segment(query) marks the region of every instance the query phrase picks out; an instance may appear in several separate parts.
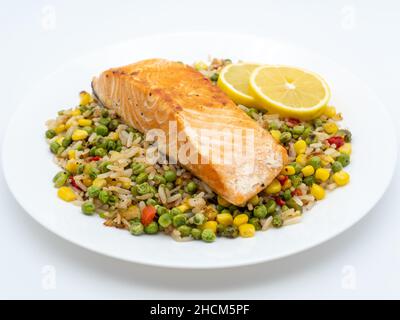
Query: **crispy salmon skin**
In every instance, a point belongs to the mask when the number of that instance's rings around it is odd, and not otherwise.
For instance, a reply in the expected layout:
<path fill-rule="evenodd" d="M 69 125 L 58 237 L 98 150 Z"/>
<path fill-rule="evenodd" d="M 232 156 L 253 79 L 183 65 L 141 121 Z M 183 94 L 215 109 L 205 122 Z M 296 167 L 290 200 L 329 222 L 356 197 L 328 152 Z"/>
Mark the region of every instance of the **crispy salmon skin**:
<path fill-rule="evenodd" d="M 234 205 L 242 205 L 268 185 L 280 172 L 287 160 L 286 150 L 275 141 L 269 133 L 248 116 L 215 85 L 193 68 L 184 64 L 161 59 L 149 59 L 125 66 L 104 71 L 92 81 L 93 93 L 105 107 L 115 110 L 127 123 L 143 133 L 148 133 L 152 130 L 160 130 L 164 133 L 169 144 L 174 140 L 171 128 L 176 127 L 178 134 L 186 137 L 185 141 L 176 140 L 177 154 L 171 154 L 171 148 L 165 148 L 170 157 L 177 156 L 179 162 L 221 196 Z M 186 148 L 196 155 L 189 158 L 181 159 L 179 149 Z"/>

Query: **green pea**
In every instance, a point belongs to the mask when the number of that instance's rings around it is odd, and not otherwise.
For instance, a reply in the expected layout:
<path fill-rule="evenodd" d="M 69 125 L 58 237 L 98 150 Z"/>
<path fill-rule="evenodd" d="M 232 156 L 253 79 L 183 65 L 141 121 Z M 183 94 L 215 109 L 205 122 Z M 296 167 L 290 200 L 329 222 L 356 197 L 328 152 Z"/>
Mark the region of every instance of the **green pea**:
<path fill-rule="evenodd" d="M 198 240 L 201 238 L 202 231 L 200 229 L 196 228 L 192 228 L 191 233 L 191 237 L 192 235 L 193 239 Z"/>
<path fill-rule="evenodd" d="M 261 230 L 262 226 L 261 227 L 260 219 L 255 217 L 251 217 L 253 218 L 250 218 L 248 223 L 253 225 L 257 231 L 260 230 Z"/>
<path fill-rule="evenodd" d="M 105 149 L 101 148 L 97 148 L 95 151 L 95 156 L 103 157 L 106 156 L 107 152 Z"/>
<path fill-rule="evenodd" d="M 292 198 L 291 198 L 286 201 L 286 205 L 290 208 L 292 208 L 296 210 L 300 210 L 300 211 L 302 210 L 302 206 L 301 206 Z"/>
<path fill-rule="evenodd" d="M 225 208 L 221 211 L 221 213 L 225 213 L 230 214 L 231 212 L 229 209 Z"/>
<path fill-rule="evenodd" d="M 77 170 L 77 174 L 82 174 L 84 170 L 84 164 L 79 164 Z"/>
<path fill-rule="evenodd" d="M 318 156 L 314 156 L 308 160 L 307 164 L 312 166 L 315 170 L 321 167 L 321 160 Z"/>
<path fill-rule="evenodd" d="M 217 224 L 217 235 L 222 235 L 224 233 L 226 226 L 225 226 L 221 224 Z"/>
<path fill-rule="evenodd" d="M 277 215 L 273 217 L 272 223 L 273 227 L 278 228 L 282 227 L 283 223 L 283 220 L 281 216 L 279 215 Z"/>
<path fill-rule="evenodd" d="M 144 233 L 144 227 L 142 223 L 140 222 L 134 222 L 130 224 L 129 230 L 131 234 L 136 236 L 140 235 Z"/>
<path fill-rule="evenodd" d="M 170 214 L 168 213 L 161 215 L 158 220 L 159 225 L 164 228 L 166 228 L 172 224 L 172 218 Z"/>
<path fill-rule="evenodd" d="M 158 205 L 158 203 L 155 199 L 149 198 L 151 199 L 147 199 L 146 204 L 146 205 L 150 206 L 154 206 Z"/>
<path fill-rule="evenodd" d="M 141 195 L 147 194 L 152 192 L 152 189 L 150 185 L 146 182 L 142 183 L 138 185 L 137 186 L 137 192 L 140 196 Z"/>
<path fill-rule="evenodd" d="M 56 142 L 55 141 L 50 144 L 50 149 L 53 154 L 57 154 L 59 149 L 60 149 L 61 145 Z"/>
<path fill-rule="evenodd" d="M 87 126 L 82 129 L 88 133 L 88 135 L 91 135 L 94 131 L 94 129 L 92 127 L 88 126 Z"/>
<path fill-rule="evenodd" d="M 100 119 L 99 122 L 100 124 L 104 126 L 108 126 L 110 124 L 111 120 L 111 119 L 107 117 L 104 117 Z"/>
<path fill-rule="evenodd" d="M 226 226 L 223 232 L 222 231 L 222 236 L 229 238 L 237 238 L 239 236 L 239 232 L 237 227 L 233 225 L 229 225 L 231 226 Z"/>
<path fill-rule="evenodd" d="M 122 143 L 119 139 L 116 143 L 116 146 L 115 151 L 120 152 L 122 151 Z"/>
<path fill-rule="evenodd" d="M 100 136 L 104 136 L 108 135 L 109 130 L 108 129 L 105 125 L 99 124 L 101 125 L 98 125 L 95 129 L 96 134 Z"/>
<path fill-rule="evenodd" d="M 163 206 L 159 205 L 155 208 L 157 209 L 157 214 L 160 216 L 164 214 L 170 213 L 170 211 L 166 208 Z"/>
<path fill-rule="evenodd" d="M 307 126 L 302 134 L 302 138 L 304 139 L 308 138 L 312 131 L 312 127 L 310 125 L 308 128 Z"/>
<path fill-rule="evenodd" d="M 196 213 L 193 217 L 193 223 L 197 225 L 201 225 L 206 222 L 206 218 L 204 214 L 202 213 Z"/>
<path fill-rule="evenodd" d="M 108 126 L 111 131 L 113 131 L 117 129 L 119 125 L 119 121 L 116 119 L 112 119 L 114 120 L 111 120 Z"/>
<path fill-rule="evenodd" d="M 69 173 L 65 172 L 59 172 L 53 179 L 54 184 L 56 188 L 59 188 L 65 185 L 68 180 L 69 176 L 70 177 Z"/>
<path fill-rule="evenodd" d="M 169 190 L 173 189 L 174 188 L 174 184 L 171 182 L 167 182 L 165 185 L 165 187 Z"/>
<path fill-rule="evenodd" d="M 57 151 L 57 155 L 60 156 L 66 149 L 64 147 L 60 146 Z"/>
<path fill-rule="evenodd" d="M 344 137 L 345 142 L 351 142 L 352 138 L 352 135 L 350 131 L 346 129 L 341 129 L 339 130 L 338 130 L 336 134 L 340 136 Z"/>
<path fill-rule="evenodd" d="M 171 170 L 167 170 L 166 172 L 165 170 L 164 176 L 167 182 L 173 182 L 175 181 L 177 177 L 175 172 Z"/>
<path fill-rule="evenodd" d="M 295 171 L 295 174 L 301 173 L 300 172 L 302 168 L 302 167 L 299 163 L 295 162 L 293 162 L 289 164 L 294 167 Z"/>
<path fill-rule="evenodd" d="M 140 173 L 144 172 L 145 168 L 145 164 L 141 163 L 135 163 L 137 162 L 133 163 L 132 162 L 131 169 L 133 170 L 133 174 L 136 175 L 140 174 Z"/>
<path fill-rule="evenodd" d="M 180 233 L 181 237 L 187 237 L 191 234 L 191 230 L 192 228 L 186 225 L 183 225 L 177 228 L 177 229 Z"/>
<path fill-rule="evenodd" d="M 290 179 L 292 183 L 292 186 L 295 188 L 299 186 L 302 182 L 302 179 L 300 175 L 296 174 L 291 176 L 290 175 Z"/>
<path fill-rule="evenodd" d="M 100 192 L 100 188 L 99 188 L 95 186 L 90 186 L 87 190 L 88 196 L 91 198 L 96 198 L 98 197 Z"/>
<path fill-rule="evenodd" d="M 148 234 L 154 234 L 158 233 L 158 229 L 159 229 L 157 222 L 154 221 L 152 222 L 146 226 L 144 228 L 144 232 Z"/>
<path fill-rule="evenodd" d="M 276 202 L 274 200 L 270 199 L 266 202 L 265 206 L 267 209 L 267 213 L 270 214 L 274 213 L 276 210 Z"/>
<path fill-rule="evenodd" d="M 215 82 L 218 81 L 219 75 L 218 73 L 214 73 L 210 78 L 210 80 Z"/>
<path fill-rule="evenodd" d="M 144 172 L 141 173 L 137 176 L 135 180 L 136 182 L 136 183 L 140 184 L 148 180 L 148 174 Z"/>
<path fill-rule="evenodd" d="M 313 176 L 307 176 L 309 177 L 305 177 L 303 180 L 303 181 L 307 186 L 311 186 L 314 182 L 315 184 L 315 177 Z"/>
<path fill-rule="evenodd" d="M 94 167 L 90 167 L 88 171 L 89 171 L 89 176 L 92 180 L 96 179 L 99 173 L 100 173 L 98 169 Z"/>
<path fill-rule="evenodd" d="M 116 148 L 116 144 L 115 142 L 111 140 L 107 140 L 106 143 L 106 148 L 108 151 L 115 150 Z"/>
<path fill-rule="evenodd" d="M 303 133 L 305 129 L 303 125 L 299 125 L 294 127 L 292 132 L 293 132 L 294 135 L 300 136 L 302 133 L 303 135 Z"/>
<path fill-rule="evenodd" d="M 333 172 L 336 172 L 334 173 L 341 171 L 343 168 L 343 166 L 341 162 L 337 161 L 336 161 L 334 162 L 333 162 L 331 167 Z"/>
<path fill-rule="evenodd" d="M 292 136 L 290 132 L 283 132 L 280 136 L 280 142 L 284 144 L 285 143 L 289 142 L 291 140 Z"/>
<path fill-rule="evenodd" d="M 56 134 L 55 130 L 49 129 L 51 130 L 47 130 L 45 134 L 45 135 L 47 139 L 51 139 L 55 137 L 56 135 Z"/>
<path fill-rule="evenodd" d="M 109 200 L 109 196 L 110 197 L 107 191 L 101 190 L 98 195 L 99 199 L 103 204 L 107 204 Z"/>
<path fill-rule="evenodd" d="M 253 212 L 254 216 L 263 219 L 261 218 L 265 218 L 268 213 L 267 207 L 263 205 L 262 205 L 255 207 L 255 208 Z"/>
<path fill-rule="evenodd" d="M 216 240 L 216 236 L 214 232 L 212 230 L 208 229 L 204 229 L 202 232 L 201 237 L 203 241 L 210 243 L 215 241 Z"/>
<path fill-rule="evenodd" d="M 92 215 L 95 211 L 95 207 L 93 203 L 91 202 L 85 202 L 84 204 L 83 202 L 82 209 L 81 207 L 83 213 L 86 215 Z"/>
<path fill-rule="evenodd" d="M 62 144 L 62 146 L 65 148 L 69 147 L 72 143 L 72 138 L 71 136 L 67 136 L 63 139 Z"/>
<path fill-rule="evenodd" d="M 316 128 L 321 127 L 323 125 L 323 121 L 322 120 L 318 118 L 319 119 L 315 119 L 313 122 L 313 123 L 315 127 Z"/>
<path fill-rule="evenodd" d="M 191 181 L 186 185 L 186 190 L 188 193 L 192 193 L 191 194 L 196 192 L 197 188 L 197 184 L 195 182 Z"/>
<path fill-rule="evenodd" d="M 162 176 L 157 174 L 157 175 L 154 176 L 153 180 L 157 185 L 161 184 L 165 184 L 166 183 L 166 179 Z"/>
<path fill-rule="evenodd" d="M 109 111 L 107 109 L 103 109 L 101 115 L 103 118 L 108 118 L 109 116 Z"/>
<path fill-rule="evenodd" d="M 89 156 L 94 157 L 95 155 L 97 147 L 96 149 L 96 147 L 92 147 L 89 152 Z"/>
<path fill-rule="evenodd" d="M 106 162 L 102 162 L 99 166 L 99 169 L 101 173 L 105 173 L 109 171 L 110 171 L 107 167 L 112 164 L 112 163 L 108 161 L 104 161 Z"/>
<path fill-rule="evenodd" d="M 137 186 L 132 186 L 130 191 L 132 192 L 130 193 L 134 196 L 137 196 L 138 195 Z"/>
<path fill-rule="evenodd" d="M 187 219 L 186 215 L 182 214 L 178 214 L 173 217 L 173 223 L 174 227 L 178 227 L 182 225 L 186 224 Z"/>
<path fill-rule="evenodd" d="M 336 158 L 336 162 L 337 161 L 341 163 L 343 167 L 347 167 L 345 166 L 349 165 L 350 161 L 350 156 L 347 154 L 342 153 Z"/>
<path fill-rule="evenodd" d="M 291 193 L 290 189 L 288 189 L 284 191 L 282 195 L 283 199 L 286 201 L 290 199 L 291 199 L 292 196 Z"/>
<path fill-rule="evenodd" d="M 115 206 L 116 202 L 117 204 L 118 198 L 118 197 L 114 195 L 110 195 L 108 200 L 108 204 L 111 206 Z"/>
<path fill-rule="evenodd" d="M 173 216 L 182 215 L 182 211 L 178 208 L 172 208 L 170 212 Z"/>
<path fill-rule="evenodd" d="M 279 126 L 277 122 L 275 121 L 273 121 L 269 123 L 268 126 L 269 130 L 278 130 L 279 128 Z"/>

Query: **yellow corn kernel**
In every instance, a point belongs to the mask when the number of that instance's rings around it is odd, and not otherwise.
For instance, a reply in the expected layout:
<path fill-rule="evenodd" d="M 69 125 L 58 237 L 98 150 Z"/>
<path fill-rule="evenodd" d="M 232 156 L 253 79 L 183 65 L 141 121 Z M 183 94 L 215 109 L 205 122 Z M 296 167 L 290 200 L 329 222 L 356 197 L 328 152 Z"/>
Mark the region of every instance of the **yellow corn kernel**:
<path fill-rule="evenodd" d="M 75 109 L 71 112 L 71 116 L 77 116 L 81 115 L 81 111 L 79 109 Z"/>
<path fill-rule="evenodd" d="M 275 194 L 281 191 L 281 187 L 282 189 L 280 182 L 278 180 L 274 179 L 271 183 L 266 189 L 266 193 L 269 194 Z"/>
<path fill-rule="evenodd" d="M 82 182 L 86 187 L 90 187 L 93 183 L 92 179 L 90 179 L 90 178 L 86 176 L 86 178 L 85 176 L 82 180 Z"/>
<path fill-rule="evenodd" d="M 68 156 L 70 160 L 75 160 L 76 158 L 76 150 L 69 150 L 68 152 Z"/>
<path fill-rule="evenodd" d="M 126 189 L 130 189 L 132 185 L 133 184 L 129 181 L 123 181 L 121 185 L 122 185 L 122 188 Z"/>
<path fill-rule="evenodd" d="M 304 154 L 299 154 L 296 158 L 296 163 L 300 164 L 301 166 L 305 166 L 307 162 L 307 156 Z"/>
<path fill-rule="evenodd" d="M 108 138 L 113 141 L 117 141 L 119 138 L 119 134 L 117 132 L 114 132 L 110 133 L 110 134 Z"/>
<path fill-rule="evenodd" d="M 217 215 L 217 222 L 225 226 L 227 226 L 232 225 L 233 221 L 233 218 L 231 214 L 229 213 L 221 213 Z"/>
<path fill-rule="evenodd" d="M 184 203 L 180 205 L 177 207 L 182 213 L 183 213 L 187 212 L 190 208 L 190 206 L 188 204 Z"/>
<path fill-rule="evenodd" d="M 291 175 L 295 174 L 295 168 L 293 166 L 289 165 L 287 166 L 285 166 L 282 171 L 282 174 L 287 175 Z"/>
<path fill-rule="evenodd" d="M 292 183 L 290 179 L 287 179 L 282 186 L 282 190 L 286 190 L 292 187 Z"/>
<path fill-rule="evenodd" d="M 92 102 L 93 101 L 92 96 L 88 93 L 84 91 L 82 91 L 82 93 L 81 91 L 79 95 L 80 97 L 80 105 L 82 106 L 86 106 Z"/>
<path fill-rule="evenodd" d="M 92 120 L 88 119 L 79 119 L 78 122 L 79 125 L 83 127 L 90 126 L 92 125 Z"/>
<path fill-rule="evenodd" d="M 338 149 L 342 153 L 344 153 L 348 155 L 351 155 L 352 151 L 352 148 L 351 143 L 346 143 Z"/>
<path fill-rule="evenodd" d="M 74 131 L 72 135 L 72 140 L 74 141 L 85 140 L 88 136 L 88 132 L 84 130 L 83 130 L 78 129 Z"/>
<path fill-rule="evenodd" d="M 342 170 L 341 171 L 334 173 L 333 178 L 334 182 L 339 186 L 343 186 L 349 183 L 350 177 L 350 175 L 346 172 Z"/>
<path fill-rule="evenodd" d="M 315 170 L 314 169 L 311 165 L 308 165 L 306 166 L 301 170 L 303 174 L 305 177 L 313 175 Z"/>
<path fill-rule="evenodd" d="M 320 180 L 324 182 L 324 181 L 328 180 L 328 179 L 330 175 L 330 170 L 325 168 L 318 168 L 315 173 L 315 178 Z"/>
<path fill-rule="evenodd" d="M 247 223 L 239 226 L 239 232 L 240 236 L 245 238 L 252 237 L 255 235 L 255 228 L 253 224 L 249 224 Z"/>
<path fill-rule="evenodd" d="M 183 181 L 182 182 L 182 178 L 178 177 L 180 178 L 178 178 L 175 180 L 175 184 L 179 186 L 180 185 L 181 185 Z"/>
<path fill-rule="evenodd" d="M 233 220 L 233 224 L 238 227 L 241 225 L 246 224 L 248 222 L 249 218 L 247 214 L 240 214 L 236 216 Z"/>
<path fill-rule="evenodd" d="M 218 213 L 218 212 L 213 205 L 208 205 L 204 213 L 208 220 L 212 221 L 215 220 Z"/>
<path fill-rule="evenodd" d="M 201 228 L 201 229 L 205 230 L 203 229 L 209 229 L 213 231 L 215 234 L 217 231 L 217 225 L 218 225 L 217 221 L 208 221 L 202 225 Z"/>
<path fill-rule="evenodd" d="M 60 145 L 61 145 L 64 139 L 64 137 L 60 136 L 56 138 L 55 141 L 56 142 Z"/>
<path fill-rule="evenodd" d="M 307 148 L 307 145 L 305 141 L 303 140 L 299 140 L 294 144 L 294 148 L 296 152 L 296 154 L 304 154 Z"/>
<path fill-rule="evenodd" d="M 270 130 L 270 133 L 275 140 L 279 142 L 280 140 L 281 132 L 278 130 Z"/>
<path fill-rule="evenodd" d="M 107 182 L 105 179 L 97 178 L 93 181 L 93 186 L 100 188 L 102 188 L 106 186 Z"/>
<path fill-rule="evenodd" d="M 77 197 L 73 190 L 69 187 L 61 187 L 58 191 L 58 197 L 63 200 L 67 202 L 69 202 L 73 201 L 77 199 Z"/>
<path fill-rule="evenodd" d="M 310 191 L 313 196 L 318 200 L 322 200 L 325 196 L 325 191 L 321 186 L 317 184 L 313 184 Z"/>
<path fill-rule="evenodd" d="M 66 165 L 66 170 L 69 172 L 73 174 L 77 173 L 78 165 L 79 165 L 77 161 L 73 160 L 69 160 Z"/>
<path fill-rule="evenodd" d="M 324 115 L 325 115 L 330 118 L 334 117 L 336 114 L 336 108 L 332 106 L 327 106 L 324 111 Z"/>
<path fill-rule="evenodd" d="M 334 162 L 334 160 L 331 156 L 327 155 L 320 155 L 319 158 L 320 156 L 322 166 L 328 166 L 326 165 L 330 164 Z"/>
<path fill-rule="evenodd" d="M 218 204 L 224 207 L 229 207 L 230 205 L 230 203 L 226 200 L 220 196 L 218 196 L 217 199 Z"/>
<path fill-rule="evenodd" d="M 65 131 L 66 129 L 66 125 L 62 124 L 58 126 L 54 129 L 57 134 L 59 134 Z"/>
<path fill-rule="evenodd" d="M 336 123 L 332 122 L 329 122 L 325 123 L 323 127 L 326 133 L 331 134 L 333 134 L 337 132 L 338 130 L 338 125 L 337 127 Z"/>

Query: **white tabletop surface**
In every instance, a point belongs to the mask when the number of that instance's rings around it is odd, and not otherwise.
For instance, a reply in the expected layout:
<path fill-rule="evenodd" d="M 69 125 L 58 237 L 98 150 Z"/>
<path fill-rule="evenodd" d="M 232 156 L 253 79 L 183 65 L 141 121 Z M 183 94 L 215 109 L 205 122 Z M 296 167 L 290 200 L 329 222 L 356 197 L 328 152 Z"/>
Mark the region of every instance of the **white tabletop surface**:
<path fill-rule="evenodd" d="M 333 1 L 278 1 L 177 1 L 37 1 L 2 1 L 0 13 L 0 63 L 2 74 L 0 78 L 1 112 L 0 139 L 2 143 L 8 121 L 25 91 L 63 62 L 97 48 L 143 35 L 162 32 L 197 31 L 224 31 L 248 33 L 271 37 L 314 50 L 333 59 L 363 79 L 378 94 L 389 110 L 396 125 L 400 125 L 399 93 L 400 89 L 400 48 L 398 37 L 400 26 L 400 5 L 398 1 L 337 0 Z M 61 299 L 65 298 L 130 299 L 290 299 L 327 298 L 344 299 L 367 298 L 400 298 L 400 208 L 398 196 L 400 191 L 400 169 L 397 165 L 396 173 L 388 191 L 377 205 L 361 222 L 333 240 L 309 251 L 275 262 L 234 269 L 203 271 L 189 271 L 157 268 L 126 263 L 92 253 L 71 244 L 48 232 L 29 217 L 16 202 L 5 185 L 3 171 L 0 172 L 0 208 L 2 228 L 0 234 L 0 298 Z M 27 180 L 32 168 L 26 167 Z M 22 146 L 30 141 L 20 141 Z"/>

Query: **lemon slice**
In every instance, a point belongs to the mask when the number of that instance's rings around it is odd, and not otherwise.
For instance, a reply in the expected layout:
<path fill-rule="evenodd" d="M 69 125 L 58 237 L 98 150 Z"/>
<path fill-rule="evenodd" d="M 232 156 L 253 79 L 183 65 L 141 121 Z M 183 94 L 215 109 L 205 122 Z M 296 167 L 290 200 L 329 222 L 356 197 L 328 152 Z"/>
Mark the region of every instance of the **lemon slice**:
<path fill-rule="evenodd" d="M 259 105 L 271 112 L 280 114 L 284 116 L 293 117 L 305 120 L 311 119 L 317 117 L 322 114 L 330 98 L 330 91 L 326 82 L 318 75 L 309 71 L 298 68 L 286 66 L 276 66 L 267 65 L 258 67 L 254 70 L 250 77 L 250 83 L 249 90 L 250 94 L 254 96 Z"/>
<path fill-rule="evenodd" d="M 255 107 L 256 101 L 252 96 L 249 91 L 249 81 L 251 73 L 259 66 L 258 64 L 246 63 L 229 64 L 221 70 L 218 80 L 217 84 L 235 103 L 244 105 L 250 107 Z"/>

